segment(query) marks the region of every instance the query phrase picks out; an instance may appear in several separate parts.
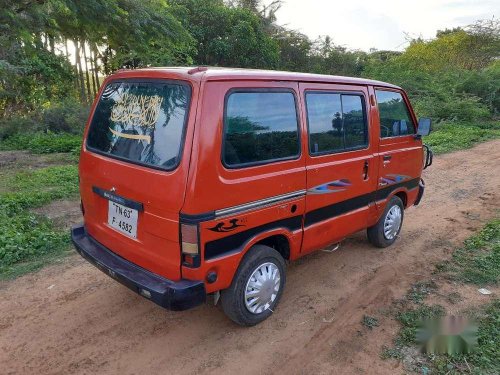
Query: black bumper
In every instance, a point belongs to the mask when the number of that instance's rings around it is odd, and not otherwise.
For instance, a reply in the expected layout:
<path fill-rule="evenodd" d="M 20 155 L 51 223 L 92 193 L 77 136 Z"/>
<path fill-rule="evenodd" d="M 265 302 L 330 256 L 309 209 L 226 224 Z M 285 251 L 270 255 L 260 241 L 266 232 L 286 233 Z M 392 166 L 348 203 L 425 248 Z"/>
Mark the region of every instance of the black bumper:
<path fill-rule="evenodd" d="M 423 179 L 421 179 L 419 183 L 419 189 L 417 197 L 414 204 L 416 206 L 419 204 L 423 196 L 425 188 L 425 183 Z"/>
<path fill-rule="evenodd" d="M 116 280 L 142 296 L 167 309 L 179 311 L 188 309 L 204 303 L 206 299 L 206 293 L 204 283 L 200 281 L 182 280 L 174 282 L 152 273 L 121 257 L 115 254 L 99 243 L 89 235 L 87 233 L 83 225 L 78 225 L 72 228 L 71 233 L 72 241 L 76 249 L 83 257 L 102 271 Z"/>

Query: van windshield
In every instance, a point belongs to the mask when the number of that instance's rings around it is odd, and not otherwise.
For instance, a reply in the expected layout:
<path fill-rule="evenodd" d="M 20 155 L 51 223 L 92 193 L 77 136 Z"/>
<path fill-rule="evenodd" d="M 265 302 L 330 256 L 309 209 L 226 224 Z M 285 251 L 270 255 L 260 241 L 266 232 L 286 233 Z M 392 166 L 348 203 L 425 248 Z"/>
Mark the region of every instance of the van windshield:
<path fill-rule="evenodd" d="M 139 164 L 151 166 L 167 170 L 172 170 L 178 166 L 183 143 L 186 120 L 191 93 L 189 85 L 183 83 L 163 80 L 147 81 L 126 80 L 111 82 L 105 87 L 95 111 L 90 127 L 87 140 L 88 149 L 105 155 Z"/>

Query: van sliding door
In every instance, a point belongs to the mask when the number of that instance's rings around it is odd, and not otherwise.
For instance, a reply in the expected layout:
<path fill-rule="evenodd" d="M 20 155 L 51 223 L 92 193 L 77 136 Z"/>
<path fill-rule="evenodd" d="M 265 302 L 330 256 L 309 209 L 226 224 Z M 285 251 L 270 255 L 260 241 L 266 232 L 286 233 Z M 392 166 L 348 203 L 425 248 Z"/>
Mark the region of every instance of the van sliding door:
<path fill-rule="evenodd" d="M 366 227 L 370 210 L 373 205 L 373 193 L 376 189 L 377 166 L 375 162 L 374 153 L 378 146 L 370 129 L 370 107 L 367 87 L 346 85 L 302 83 L 300 87 L 301 96 L 306 109 L 305 114 L 308 130 L 308 143 L 306 161 L 307 181 L 306 210 L 304 224 L 304 236 L 302 253 L 306 253 L 341 240 L 346 236 Z"/>

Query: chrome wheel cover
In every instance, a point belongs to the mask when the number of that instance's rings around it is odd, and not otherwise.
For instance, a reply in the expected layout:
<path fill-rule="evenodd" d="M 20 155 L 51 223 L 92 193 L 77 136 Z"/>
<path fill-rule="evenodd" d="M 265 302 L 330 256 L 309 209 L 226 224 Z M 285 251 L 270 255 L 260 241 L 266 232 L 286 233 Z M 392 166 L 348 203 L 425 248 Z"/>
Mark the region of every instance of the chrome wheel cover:
<path fill-rule="evenodd" d="M 244 297 L 246 309 L 253 314 L 259 314 L 270 308 L 271 305 L 278 295 L 280 287 L 280 272 L 277 266 L 274 263 L 268 262 L 258 266 L 251 274 L 246 284 Z"/>
<path fill-rule="evenodd" d="M 402 211 L 399 205 L 393 205 L 387 213 L 384 222 L 384 237 L 388 240 L 394 239 L 399 232 L 401 226 L 402 220 Z"/>

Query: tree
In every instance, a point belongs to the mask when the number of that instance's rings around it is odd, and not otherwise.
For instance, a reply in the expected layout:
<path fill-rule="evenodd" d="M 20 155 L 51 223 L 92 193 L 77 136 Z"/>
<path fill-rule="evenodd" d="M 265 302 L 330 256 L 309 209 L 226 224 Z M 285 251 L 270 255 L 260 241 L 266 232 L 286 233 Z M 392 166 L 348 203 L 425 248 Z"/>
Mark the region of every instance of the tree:
<path fill-rule="evenodd" d="M 274 35 L 274 37 L 278 42 L 280 50 L 280 59 L 279 68 L 283 70 L 304 72 L 311 71 L 311 60 L 310 56 L 313 44 L 307 36 L 296 31 L 283 28 L 279 28 Z"/>
<path fill-rule="evenodd" d="M 61 100 L 66 97 L 74 95 L 73 84 L 73 71 L 70 64 L 62 57 L 55 54 L 54 42 L 52 34 L 40 32 L 46 30 L 51 21 L 50 17 L 43 11 L 47 3 L 45 0 L 29 1 L 23 1 L 1 0 L 0 6 L 0 117 L 6 117 L 21 111 L 30 112 L 45 105 L 52 100 Z"/>
<path fill-rule="evenodd" d="M 329 36 L 322 38 L 320 38 L 314 42 L 311 58 L 311 70 L 318 73 L 336 75 L 359 76 L 362 72 L 364 68 L 364 61 L 366 60 L 367 54 L 360 51 L 352 51 L 342 46 L 336 45 L 334 44 Z"/>
<path fill-rule="evenodd" d="M 227 7 L 222 0 L 172 0 L 174 13 L 197 42 L 197 52 L 194 59 L 195 63 L 205 65 L 258 68 L 277 68 L 279 57 L 279 44 L 266 33 L 259 17 L 249 10 L 241 8 Z"/>

